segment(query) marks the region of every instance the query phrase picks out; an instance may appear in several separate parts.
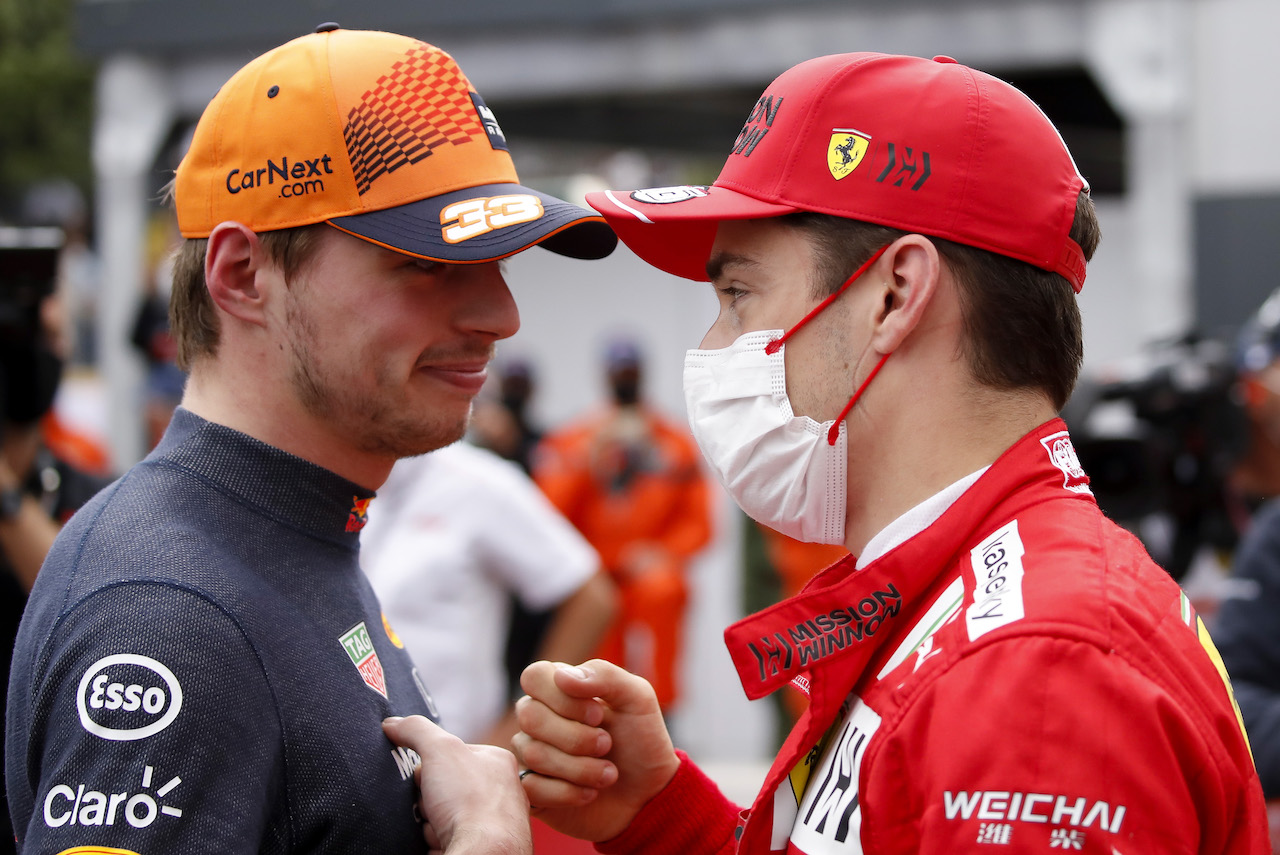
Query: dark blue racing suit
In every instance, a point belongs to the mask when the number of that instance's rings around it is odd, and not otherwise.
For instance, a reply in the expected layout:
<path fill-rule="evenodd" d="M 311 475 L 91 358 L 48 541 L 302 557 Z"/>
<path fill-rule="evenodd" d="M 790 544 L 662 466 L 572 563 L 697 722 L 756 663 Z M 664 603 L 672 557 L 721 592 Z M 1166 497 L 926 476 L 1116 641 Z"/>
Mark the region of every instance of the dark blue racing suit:
<path fill-rule="evenodd" d="M 15 646 L 6 721 L 7 787 L 20 850 L 28 855 L 107 851 L 159 855 L 198 853 L 425 853 L 412 776 L 417 757 L 390 744 L 379 727 L 387 715 L 435 714 L 429 696 L 357 565 L 358 535 L 371 492 L 310 463 L 179 408 L 164 439 L 151 455 L 83 508 L 62 531 L 34 587 Z"/>

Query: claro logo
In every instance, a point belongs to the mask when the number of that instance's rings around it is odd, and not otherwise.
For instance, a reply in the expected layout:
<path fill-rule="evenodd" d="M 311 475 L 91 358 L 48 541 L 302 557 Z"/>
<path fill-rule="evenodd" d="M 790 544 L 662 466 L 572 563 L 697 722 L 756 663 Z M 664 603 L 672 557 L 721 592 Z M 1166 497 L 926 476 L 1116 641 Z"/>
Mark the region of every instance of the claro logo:
<path fill-rule="evenodd" d="M 163 730 L 175 720 L 181 709 L 183 696 L 180 684 L 174 674 L 160 662 L 145 656 L 133 654 L 116 654 L 100 659 L 87 669 L 80 682 L 77 695 L 77 703 L 80 720 L 86 731 L 107 740 L 128 741 L 146 738 Z"/>
<path fill-rule="evenodd" d="M 43 815 L 46 825 L 51 828 L 66 826 L 112 826 L 126 822 L 134 828 L 141 829 L 150 826 L 160 814 L 177 818 L 183 817 L 183 810 L 165 803 L 167 798 L 182 782 L 180 776 L 174 776 L 156 789 L 154 795 L 145 791 L 153 787 L 154 767 L 145 765 L 142 777 L 142 791 L 131 793 L 128 788 L 118 793 L 115 787 L 95 790 L 83 783 L 75 787 L 65 784 L 59 784 L 52 787 L 44 798 Z M 95 853 L 118 853 L 126 850 L 106 849 L 89 849 Z"/>

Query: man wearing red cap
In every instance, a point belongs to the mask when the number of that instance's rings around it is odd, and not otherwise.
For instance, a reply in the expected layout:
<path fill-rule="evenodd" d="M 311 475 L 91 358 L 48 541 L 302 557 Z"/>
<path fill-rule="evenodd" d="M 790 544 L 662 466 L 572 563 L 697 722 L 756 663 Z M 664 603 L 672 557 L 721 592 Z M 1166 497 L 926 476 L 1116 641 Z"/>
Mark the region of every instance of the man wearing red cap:
<path fill-rule="evenodd" d="M 358 539 L 372 498 L 398 458 L 431 451 L 461 438 L 496 342 L 515 333 L 519 318 L 498 261 L 536 244 L 581 259 L 606 256 L 617 241 L 600 216 L 519 185 L 501 128 L 449 54 L 413 38 L 325 26 L 251 61 L 224 85 L 205 110 L 175 178 L 174 195 L 183 244 L 175 262 L 172 314 L 179 361 L 190 373 L 181 405 L 157 448 L 65 526 L 35 584 L 16 644 L 7 719 L 7 793 L 20 850 L 30 853 L 117 853 L 510 852 L 528 844 L 527 812 L 510 752 L 468 747 L 423 720 L 416 723 L 414 750 L 387 741 L 384 718 L 436 715 L 428 687 L 382 612 L 357 562 Z"/>
<path fill-rule="evenodd" d="M 1077 298 L 1099 234 L 1088 190 L 1056 130 L 1032 102 L 1007 84 L 952 61 L 861 53 L 812 59 L 780 75 L 758 100 L 715 185 L 596 194 L 588 199 L 638 255 L 665 271 L 713 283 L 721 313 L 685 365 L 685 391 L 693 432 L 712 470 L 748 515 L 796 539 L 842 545 L 853 554 L 818 574 L 799 594 L 729 627 L 725 640 L 749 698 L 797 688 L 810 700 L 748 811 L 730 803 L 669 739 L 649 685 L 607 662 L 533 665 L 524 673 L 517 752 L 527 769 L 524 788 L 543 819 L 612 853 L 946 853 L 1002 847 L 1018 851 L 1260 853 L 1268 850 L 1262 796 L 1229 684 L 1204 626 L 1170 578 L 1097 507 L 1058 412 L 1072 391 L 1083 353 Z"/>

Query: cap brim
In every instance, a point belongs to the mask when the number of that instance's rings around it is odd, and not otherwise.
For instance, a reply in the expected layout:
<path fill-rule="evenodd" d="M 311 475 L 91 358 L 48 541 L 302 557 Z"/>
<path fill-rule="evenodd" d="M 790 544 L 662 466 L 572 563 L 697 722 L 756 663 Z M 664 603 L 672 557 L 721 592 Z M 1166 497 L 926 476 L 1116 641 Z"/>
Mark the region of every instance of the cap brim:
<path fill-rule="evenodd" d="M 646 262 L 668 273 L 697 281 L 707 281 L 706 266 L 720 221 L 774 217 L 796 212 L 795 206 L 763 201 L 728 188 L 713 186 L 679 186 L 627 191 L 614 190 L 587 193 L 586 202 L 600 212 L 622 241 Z"/>
<path fill-rule="evenodd" d="M 393 250 L 428 259 L 454 263 L 478 263 L 502 259 L 536 245 L 566 256 L 583 259 L 600 259 L 612 253 L 618 239 L 603 217 L 591 211 L 518 184 L 492 184 L 472 187 L 391 208 L 327 220 L 329 224 L 345 232 Z"/>

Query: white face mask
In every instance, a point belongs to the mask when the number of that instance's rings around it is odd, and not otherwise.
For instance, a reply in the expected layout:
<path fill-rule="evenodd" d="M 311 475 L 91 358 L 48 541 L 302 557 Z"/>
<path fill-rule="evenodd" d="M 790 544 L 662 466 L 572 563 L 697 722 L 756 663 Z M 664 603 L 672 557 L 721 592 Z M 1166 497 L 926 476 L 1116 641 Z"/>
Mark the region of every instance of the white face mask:
<path fill-rule="evenodd" d="M 846 429 L 841 421 L 834 445 L 827 441 L 835 422 L 819 423 L 808 417 L 794 415 L 786 393 L 783 349 L 768 354 L 765 347 L 783 335 L 783 330 L 748 332 L 730 346 L 719 350 L 689 350 L 686 356 L 683 383 L 692 433 L 710 467 L 743 511 L 759 522 L 801 541 L 832 544 L 843 544 L 846 512 Z"/>
<path fill-rule="evenodd" d="M 729 347 L 717 350 L 689 350 L 686 355 L 683 384 L 692 433 L 710 467 L 742 510 L 755 520 L 799 541 L 843 545 L 847 507 L 847 431 L 844 420 L 889 355 L 882 356 L 836 419 L 823 423 L 794 413 L 786 392 L 784 343 L 839 296 L 888 249 L 883 246 L 841 285 L 789 331 L 778 330 L 752 331 L 741 336 Z"/>

